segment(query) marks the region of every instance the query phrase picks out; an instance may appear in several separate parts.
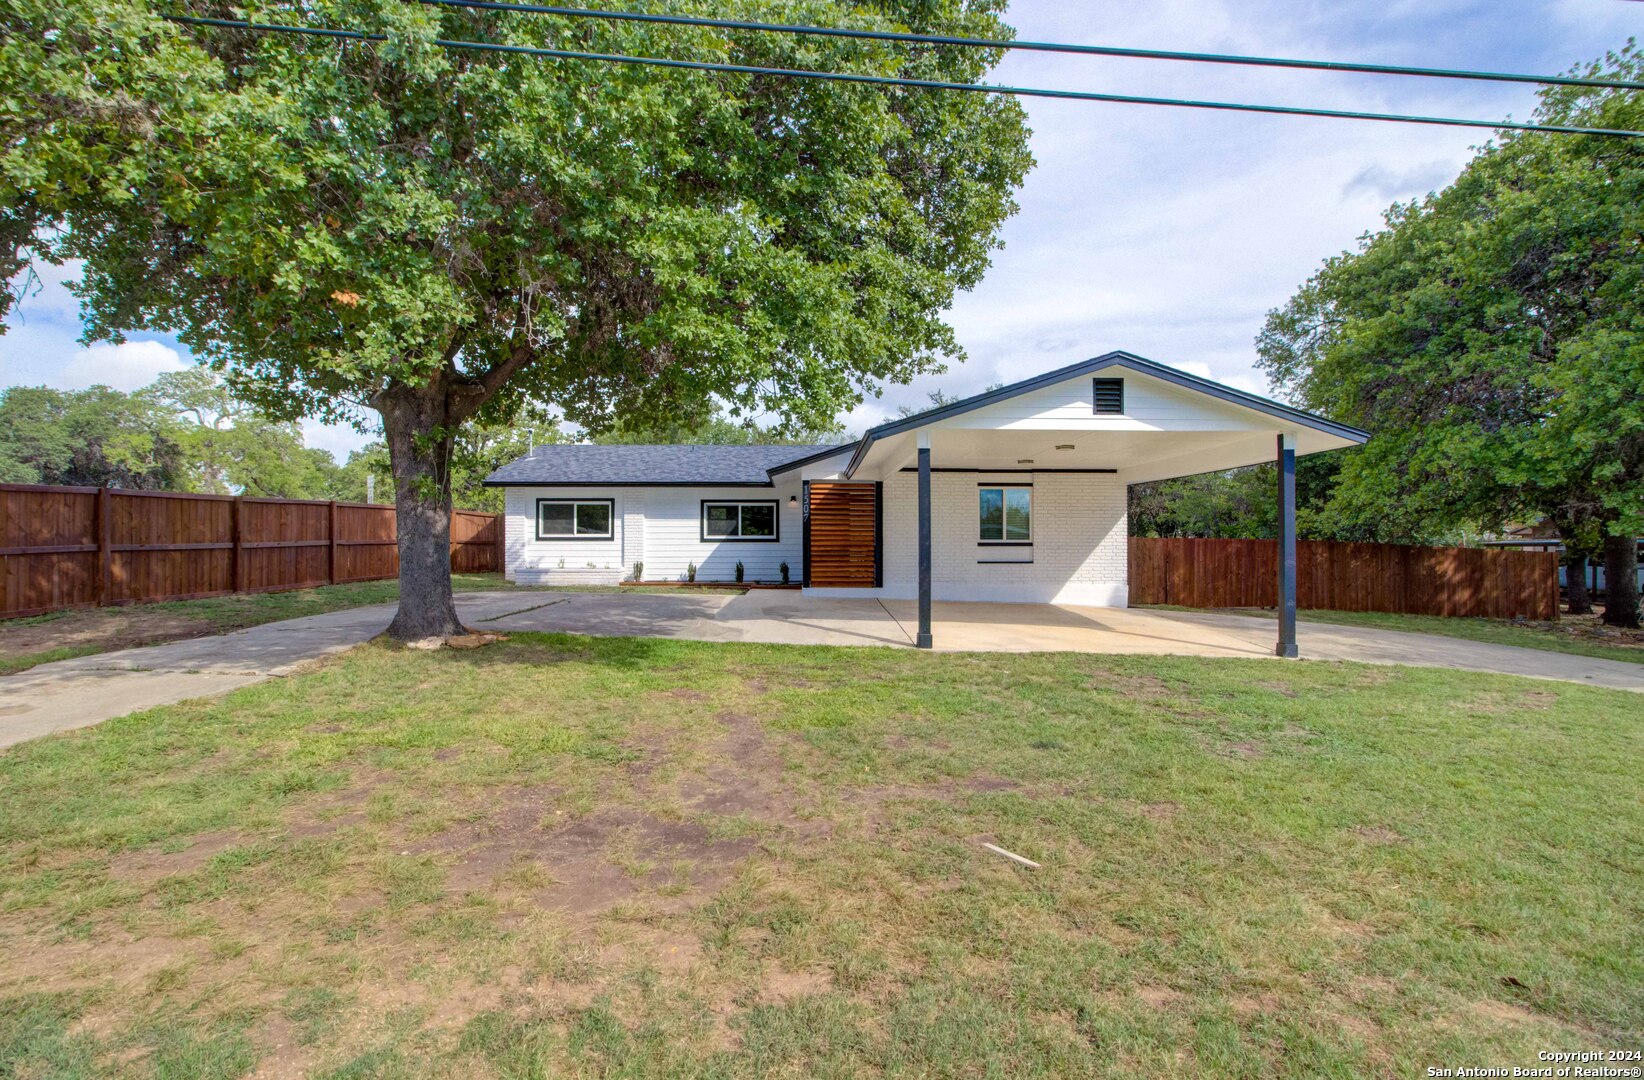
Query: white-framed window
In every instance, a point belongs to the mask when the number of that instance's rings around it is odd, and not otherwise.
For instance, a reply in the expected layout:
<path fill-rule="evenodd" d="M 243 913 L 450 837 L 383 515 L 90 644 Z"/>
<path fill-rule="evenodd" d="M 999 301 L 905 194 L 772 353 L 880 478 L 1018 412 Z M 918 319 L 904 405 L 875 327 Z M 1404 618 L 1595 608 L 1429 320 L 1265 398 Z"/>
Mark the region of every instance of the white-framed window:
<path fill-rule="evenodd" d="M 1025 544 L 1032 542 L 1032 486 L 984 486 L 979 486 L 979 543 Z"/>
<path fill-rule="evenodd" d="M 551 499 L 537 499 L 536 510 L 536 539 L 547 541 L 586 541 L 609 540 L 614 539 L 614 499 Z"/>
<path fill-rule="evenodd" d="M 745 501 L 737 500 L 701 500 L 701 529 L 700 538 L 702 542 L 776 542 L 779 538 L 778 501 L 774 500 Z"/>

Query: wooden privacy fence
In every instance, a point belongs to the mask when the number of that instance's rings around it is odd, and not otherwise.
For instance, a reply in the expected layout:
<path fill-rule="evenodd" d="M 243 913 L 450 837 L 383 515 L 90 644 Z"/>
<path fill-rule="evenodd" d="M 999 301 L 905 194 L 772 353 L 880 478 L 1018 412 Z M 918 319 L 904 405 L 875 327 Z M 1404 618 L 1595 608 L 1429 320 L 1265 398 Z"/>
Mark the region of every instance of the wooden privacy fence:
<path fill-rule="evenodd" d="M 396 577 L 398 573 L 395 510 L 392 506 L 58 486 L 0 485 L 0 619 L 73 608 L 285 590 Z M 456 510 L 451 525 L 451 564 L 454 572 L 497 572 L 503 567 L 501 515 Z"/>
<path fill-rule="evenodd" d="M 1297 556 L 1297 601 L 1300 608 L 1502 618 L 1557 619 L 1559 609 L 1558 558 L 1554 553 L 1383 544 L 1299 541 Z M 1130 537 L 1129 543 L 1129 597 L 1132 604 L 1167 604 L 1200 608 L 1277 606 L 1277 544 L 1270 540 Z"/>

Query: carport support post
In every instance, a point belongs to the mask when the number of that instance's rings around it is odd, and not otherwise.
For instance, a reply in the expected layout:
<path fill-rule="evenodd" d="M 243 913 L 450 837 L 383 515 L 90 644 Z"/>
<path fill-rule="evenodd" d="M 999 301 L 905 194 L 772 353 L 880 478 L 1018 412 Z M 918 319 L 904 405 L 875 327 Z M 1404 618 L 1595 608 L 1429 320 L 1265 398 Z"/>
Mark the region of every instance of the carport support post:
<path fill-rule="evenodd" d="M 1296 658 L 1299 654 L 1296 638 L 1297 560 L 1296 525 L 1295 449 L 1296 439 L 1294 434 L 1283 434 L 1277 438 L 1278 504 L 1278 533 L 1277 584 L 1279 632 L 1275 652 L 1279 657 Z"/>
<path fill-rule="evenodd" d="M 933 648 L 931 619 L 932 605 L 932 514 L 930 444 L 928 433 L 921 432 L 918 438 L 918 631 L 915 644 L 919 649 Z"/>

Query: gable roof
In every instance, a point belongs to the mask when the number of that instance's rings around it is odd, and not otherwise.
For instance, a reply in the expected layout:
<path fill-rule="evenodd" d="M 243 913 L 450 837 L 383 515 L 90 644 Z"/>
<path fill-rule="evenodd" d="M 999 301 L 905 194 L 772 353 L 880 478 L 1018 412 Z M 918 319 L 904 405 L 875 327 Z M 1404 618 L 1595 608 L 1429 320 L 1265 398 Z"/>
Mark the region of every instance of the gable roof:
<path fill-rule="evenodd" d="M 618 445 L 550 444 L 537 447 L 528 455 L 495 470 L 483 480 L 489 486 L 529 485 L 582 486 L 771 486 L 771 471 L 847 448 L 852 444 L 779 446 L 771 445 Z"/>
<path fill-rule="evenodd" d="M 845 471 L 846 476 L 852 475 L 875 441 L 1006 400 L 1063 381 L 1115 367 L 1124 368 L 1220 399 L 1227 402 L 1362 444 L 1370 437 L 1368 432 L 1253 394 L 1243 391 L 1122 351 L 1114 351 L 1106 354 L 1012 384 L 878 425 L 868 430 L 860 441 Z"/>

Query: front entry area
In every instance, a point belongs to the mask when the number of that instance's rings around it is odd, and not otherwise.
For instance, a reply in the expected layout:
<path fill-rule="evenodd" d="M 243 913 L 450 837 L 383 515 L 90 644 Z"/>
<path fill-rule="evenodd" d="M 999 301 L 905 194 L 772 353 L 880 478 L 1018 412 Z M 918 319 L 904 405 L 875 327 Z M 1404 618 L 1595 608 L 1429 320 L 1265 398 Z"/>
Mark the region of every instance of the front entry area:
<path fill-rule="evenodd" d="M 811 588 L 876 588 L 882 584 L 882 484 L 875 482 L 835 482 L 809 481 L 804 485 L 803 530 L 804 587 Z"/>

